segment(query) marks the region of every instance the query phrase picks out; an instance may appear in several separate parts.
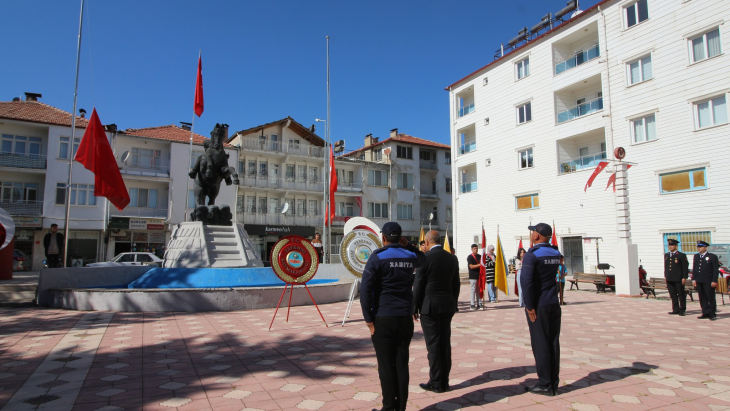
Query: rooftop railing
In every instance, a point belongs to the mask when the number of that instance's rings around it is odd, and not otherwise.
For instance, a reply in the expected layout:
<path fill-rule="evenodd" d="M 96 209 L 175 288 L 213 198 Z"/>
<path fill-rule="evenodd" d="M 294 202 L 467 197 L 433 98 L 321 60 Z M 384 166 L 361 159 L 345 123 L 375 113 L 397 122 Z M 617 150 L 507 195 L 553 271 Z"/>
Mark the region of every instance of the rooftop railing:
<path fill-rule="evenodd" d="M 558 113 L 558 123 L 560 123 L 575 119 L 586 115 L 594 113 L 603 109 L 603 100 L 601 96 L 599 98 L 577 105 L 566 110 Z"/>

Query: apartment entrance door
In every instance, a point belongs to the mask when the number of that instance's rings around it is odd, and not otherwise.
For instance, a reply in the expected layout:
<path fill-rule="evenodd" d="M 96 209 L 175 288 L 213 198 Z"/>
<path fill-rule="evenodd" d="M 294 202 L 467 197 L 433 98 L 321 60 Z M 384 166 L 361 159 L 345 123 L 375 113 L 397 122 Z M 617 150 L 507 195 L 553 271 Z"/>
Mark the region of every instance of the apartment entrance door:
<path fill-rule="evenodd" d="M 564 237 L 562 240 L 563 243 L 562 252 L 565 258 L 565 263 L 568 274 L 572 276 L 576 272 L 580 273 L 584 272 L 583 257 L 583 248 L 582 246 L 583 242 L 582 237 Z"/>

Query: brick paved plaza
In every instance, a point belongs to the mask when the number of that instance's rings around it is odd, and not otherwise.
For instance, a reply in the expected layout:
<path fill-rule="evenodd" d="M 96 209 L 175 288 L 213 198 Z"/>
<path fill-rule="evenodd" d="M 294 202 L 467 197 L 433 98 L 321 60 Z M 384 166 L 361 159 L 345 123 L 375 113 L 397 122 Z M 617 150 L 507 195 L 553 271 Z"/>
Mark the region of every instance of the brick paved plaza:
<path fill-rule="evenodd" d="M 116 313 L 63 311 L 54 309 L 0 308 L 0 406 L 2 410 L 224 410 L 335 410 L 380 408 L 381 397 L 373 348 L 356 303 L 352 318 L 344 328 L 340 326 L 346 303 L 338 303 L 320 307 L 331 327 L 326 329 L 313 307 L 293 307 L 288 324 L 281 310 L 270 333 L 267 329 L 274 311 L 183 313 Z M 488 305 L 487 312 L 470 312 L 467 305 L 454 317 L 452 391 L 438 395 L 418 389 L 418 383 L 427 381 L 427 356 L 419 324 L 411 348 L 411 394 L 407 409 L 574 410 L 730 410 L 730 346 L 724 312 L 716 323 L 697 319 L 699 304 L 689 302 L 687 317 L 668 316 L 669 301 L 627 299 L 585 291 L 567 291 L 563 315 L 561 385 L 559 397 L 546 397 L 524 393 L 524 386 L 536 380 L 523 309 L 519 309 L 514 298 L 503 298 L 501 303 Z"/>

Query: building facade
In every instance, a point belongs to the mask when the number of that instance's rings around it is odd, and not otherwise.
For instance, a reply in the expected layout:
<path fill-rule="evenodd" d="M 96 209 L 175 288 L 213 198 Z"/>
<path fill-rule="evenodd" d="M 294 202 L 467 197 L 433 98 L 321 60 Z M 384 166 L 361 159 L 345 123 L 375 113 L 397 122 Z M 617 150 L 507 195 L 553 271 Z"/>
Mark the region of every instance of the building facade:
<path fill-rule="evenodd" d="M 519 239 L 529 243 L 527 225 L 539 222 L 554 223 L 562 253 L 567 257 L 569 272 L 595 272 L 597 263 L 614 263 L 618 224 L 630 217 L 631 241 L 638 245 L 639 257 L 650 276 L 663 276 L 663 256 L 668 238 L 679 239 L 682 251 L 693 253 L 697 239 L 717 244 L 730 243 L 729 205 L 730 185 L 723 164 L 729 151 L 727 95 L 730 76 L 726 32 L 730 5 L 725 1 L 693 2 L 645 0 L 631 1 L 605 0 L 534 37 L 449 87 L 451 134 L 453 166 L 455 216 L 455 239 L 459 258 L 466 258 L 469 245 L 481 237 L 480 224 L 483 219 L 488 242 L 495 244 L 498 230 L 507 255 L 515 255 Z M 614 149 L 624 147 L 628 164 L 629 215 L 620 212 L 612 187 L 606 185 L 615 167 Z M 586 182 L 602 160 L 610 163 L 586 191 Z"/>

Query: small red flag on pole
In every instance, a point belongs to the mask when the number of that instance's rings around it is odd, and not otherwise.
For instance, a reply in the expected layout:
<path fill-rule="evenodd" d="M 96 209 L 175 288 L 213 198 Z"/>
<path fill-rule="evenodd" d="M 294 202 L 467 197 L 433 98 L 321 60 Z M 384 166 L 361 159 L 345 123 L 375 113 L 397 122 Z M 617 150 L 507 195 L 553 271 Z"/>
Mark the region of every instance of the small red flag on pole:
<path fill-rule="evenodd" d="M 197 75 L 195 96 L 194 105 L 194 110 L 195 114 L 199 117 L 201 116 L 204 110 L 203 84 L 202 73 L 202 56 L 199 56 L 198 71 Z"/>
<path fill-rule="evenodd" d="M 587 182 L 585 187 L 584 188 L 584 192 L 586 192 L 587 188 L 591 187 L 592 184 L 595 179 L 598 175 L 608 164 L 608 162 L 604 161 L 600 162 L 599 163 Z"/>
<path fill-rule="evenodd" d="M 558 245 L 555 228 L 555 225 L 553 221 L 553 232 L 551 241 L 551 245 L 557 247 Z"/>
<path fill-rule="evenodd" d="M 130 203 L 129 195 L 103 127 L 94 108 L 86 130 L 75 155 L 75 159 L 95 175 L 94 195 L 98 197 L 105 197 L 116 207 L 121 211 Z"/>
<path fill-rule="evenodd" d="M 330 145 L 330 157 L 329 161 L 330 167 L 329 173 L 330 173 L 329 200 L 328 211 L 325 217 L 327 226 L 331 225 L 331 223 L 335 216 L 335 193 L 337 189 L 338 184 L 336 170 L 334 162 L 333 148 Z"/>

